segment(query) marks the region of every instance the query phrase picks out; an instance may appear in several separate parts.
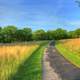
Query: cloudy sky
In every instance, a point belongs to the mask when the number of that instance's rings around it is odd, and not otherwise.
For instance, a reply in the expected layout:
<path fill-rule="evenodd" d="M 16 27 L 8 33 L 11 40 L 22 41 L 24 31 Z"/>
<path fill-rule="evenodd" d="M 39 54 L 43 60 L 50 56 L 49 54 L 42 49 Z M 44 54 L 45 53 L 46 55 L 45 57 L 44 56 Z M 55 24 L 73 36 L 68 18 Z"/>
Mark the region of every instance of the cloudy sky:
<path fill-rule="evenodd" d="M 39 29 L 41 28 L 46 30 L 50 29 L 63 28 L 68 30 L 72 30 L 80 27 L 80 8 L 76 2 L 74 1 L 76 0 L 0 0 L 0 26 L 4 26 L 3 27 L 7 25 L 14 25 L 20 28 L 26 27 L 30 27 L 34 30 Z"/>

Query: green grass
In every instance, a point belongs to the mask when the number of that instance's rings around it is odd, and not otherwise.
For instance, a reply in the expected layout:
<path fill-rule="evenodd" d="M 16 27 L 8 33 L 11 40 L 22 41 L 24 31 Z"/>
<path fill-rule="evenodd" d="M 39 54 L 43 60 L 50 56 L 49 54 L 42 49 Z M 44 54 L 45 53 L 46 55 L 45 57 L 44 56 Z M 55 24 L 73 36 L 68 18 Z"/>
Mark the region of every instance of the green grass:
<path fill-rule="evenodd" d="M 25 45 L 19 45 L 19 47 L 21 47 L 20 49 L 16 47 L 16 48 L 14 48 L 17 45 L 9 46 L 9 45 L 7 46 L 7 45 L 2 45 L 2 46 L 0 46 L 0 80 L 9 80 L 9 78 L 11 75 L 15 74 L 18 68 L 25 61 L 25 59 L 28 59 L 30 56 L 39 46 L 37 45 L 36 47 L 35 45 L 32 44 L 29 45 L 30 47 L 28 47 L 28 45 L 26 45 L 27 47 L 25 50 L 26 53 L 22 53 L 21 50 L 23 50 L 23 48 L 26 48 L 24 47 Z M 8 52 L 12 50 L 13 50 L 12 53 Z M 27 52 L 27 48 L 29 48 L 29 51 Z M 23 55 L 20 55 L 20 53 Z M 33 47 L 31 47 L 33 45 Z M 3 49 L 2 47 L 4 47 Z M 31 51 L 30 49 L 32 49 Z M 3 52 L 4 50 L 5 52 Z M 28 52 L 30 53 L 28 54 Z M 6 53 L 4 54 L 4 53 Z M 22 46 L 23 46 L 23 47 Z M 8 48 L 7 48 L 8 47 Z M 13 49 L 12 48 L 13 48 Z M 8 51 L 7 51 L 8 50 Z M 16 51 L 16 52 L 15 51 Z M 11 55 L 12 54 L 12 55 Z M 10 80 L 11 80 L 11 79 Z"/>
<path fill-rule="evenodd" d="M 79 68 L 80 68 L 80 56 L 77 55 L 73 52 L 71 52 L 64 47 L 61 43 L 57 43 L 59 44 L 56 44 L 56 47 L 62 56 L 63 56 L 74 65 Z"/>
<path fill-rule="evenodd" d="M 42 80 L 42 58 L 44 50 L 47 45 L 47 42 L 45 42 L 41 44 L 39 48 L 35 51 L 33 53 L 28 59 L 29 60 L 27 60 L 22 64 L 21 65 L 18 70 L 16 74 L 12 76 L 11 76 L 10 80 Z"/>

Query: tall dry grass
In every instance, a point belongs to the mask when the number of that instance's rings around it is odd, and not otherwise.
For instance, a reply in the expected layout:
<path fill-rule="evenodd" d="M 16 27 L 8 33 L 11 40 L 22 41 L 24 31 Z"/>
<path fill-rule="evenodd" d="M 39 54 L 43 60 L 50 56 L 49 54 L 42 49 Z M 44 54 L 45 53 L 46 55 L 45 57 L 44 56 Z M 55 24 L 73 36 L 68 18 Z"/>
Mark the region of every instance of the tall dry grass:
<path fill-rule="evenodd" d="M 20 64 L 21 64 L 31 55 L 34 50 L 36 50 L 36 47 L 37 49 L 39 45 L 35 44 L 32 44 L 28 45 L 6 45 L 8 46 L 4 45 L 1 45 L 0 48 L 0 80 L 9 80 L 9 77 L 14 74 L 15 74 Z"/>
<path fill-rule="evenodd" d="M 80 56 L 80 38 L 76 38 L 78 39 L 74 39 L 66 40 L 63 44 L 63 46 L 68 49 L 68 50 L 73 52 Z"/>

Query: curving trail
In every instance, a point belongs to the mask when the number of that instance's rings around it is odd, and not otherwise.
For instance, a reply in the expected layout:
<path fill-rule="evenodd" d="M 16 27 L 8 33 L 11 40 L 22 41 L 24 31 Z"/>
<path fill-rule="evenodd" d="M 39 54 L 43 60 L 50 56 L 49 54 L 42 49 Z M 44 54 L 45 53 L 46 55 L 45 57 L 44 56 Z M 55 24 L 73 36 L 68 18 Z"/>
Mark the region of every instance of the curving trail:
<path fill-rule="evenodd" d="M 80 69 L 76 67 L 70 63 L 61 55 L 59 53 L 54 46 L 49 46 L 45 52 L 44 51 L 43 64 L 43 80 L 80 80 Z"/>

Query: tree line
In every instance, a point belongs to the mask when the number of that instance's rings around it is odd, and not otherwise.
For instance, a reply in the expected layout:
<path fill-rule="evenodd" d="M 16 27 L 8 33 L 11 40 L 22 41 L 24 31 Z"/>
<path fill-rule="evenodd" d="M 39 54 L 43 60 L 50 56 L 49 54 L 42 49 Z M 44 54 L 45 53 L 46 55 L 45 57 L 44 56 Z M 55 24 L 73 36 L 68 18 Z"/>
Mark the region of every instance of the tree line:
<path fill-rule="evenodd" d="M 5 43 L 18 42 L 31 41 L 36 40 L 34 41 L 43 40 L 54 40 L 52 39 L 58 40 L 62 39 L 75 38 L 79 38 L 80 36 L 80 28 L 77 29 L 73 31 L 68 31 L 61 28 L 59 28 L 55 30 L 50 30 L 46 31 L 42 29 L 36 30 L 37 31 L 32 31 L 32 29 L 27 27 L 26 28 L 18 29 L 17 27 L 13 26 L 5 26 L 7 27 L 2 27 L 4 28 L 0 27 L 0 43 Z"/>

